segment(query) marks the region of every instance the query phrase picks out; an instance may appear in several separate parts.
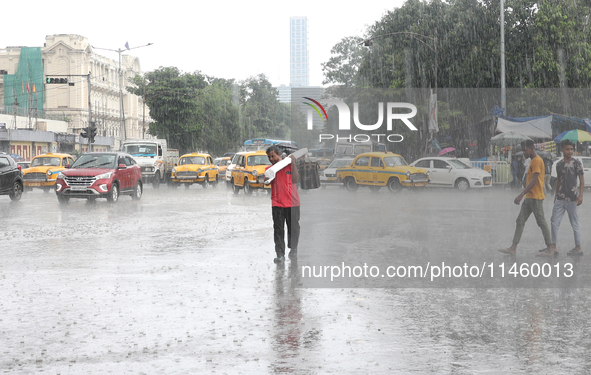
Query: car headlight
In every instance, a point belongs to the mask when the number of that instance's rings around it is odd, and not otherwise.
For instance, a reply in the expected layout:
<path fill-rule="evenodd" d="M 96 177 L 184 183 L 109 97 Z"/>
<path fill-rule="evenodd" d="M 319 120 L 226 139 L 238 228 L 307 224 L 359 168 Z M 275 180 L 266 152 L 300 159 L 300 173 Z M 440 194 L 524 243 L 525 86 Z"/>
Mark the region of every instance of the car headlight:
<path fill-rule="evenodd" d="M 57 174 L 57 178 L 61 178 L 62 180 L 67 177 L 61 172 Z"/>
<path fill-rule="evenodd" d="M 197 173 L 198 175 L 202 173 L 202 169 L 200 167 L 197 171 Z"/>
<path fill-rule="evenodd" d="M 48 169 L 47 174 L 48 177 L 52 175 L 53 173 L 50 169 L 49 171 Z"/>
<path fill-rule="evenodd" d="M 173 174 L 176 174 L 176 168 L 173 168 L 172 171 Z"/>
<path fill-rule="evenodd" d="M 253 170 L 252 173 L 253 177 L 255 177 L 256 178 L 258 174 L 257 170 Z"/>
<path fill-rule="evenodd" d="M 411 174 L 410 171 L 407 171 L 406 174 L 407 178 L 410 178 Z"/>
<path fill-rule="evenodd" d="M 97 176 L 96 175 L 96 179 L 109 179 L 113 174 L 113 172 L 106 172 L 108 173 L 101 174 Z"/>
<path fill-rule="evenodd" d="M 430 171 L 427 171 L 426 174 L 428 176 L 430 176 Z"/>

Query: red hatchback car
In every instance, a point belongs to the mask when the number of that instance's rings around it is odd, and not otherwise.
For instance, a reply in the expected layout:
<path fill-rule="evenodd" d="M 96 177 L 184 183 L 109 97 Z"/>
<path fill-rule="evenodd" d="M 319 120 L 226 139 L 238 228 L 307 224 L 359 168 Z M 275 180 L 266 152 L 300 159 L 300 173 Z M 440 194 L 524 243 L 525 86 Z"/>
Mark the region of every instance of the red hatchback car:
<path fill-rule="evenodd" d="M 98 198 L 105 198 L 111 202 L 116 202 L 121 194 L 131 195 L 134 200 L 138 200 L 142 197 L 143 187 L 141 176 L 141 168 L 129 154 L 117 152 L 92 152 L 81 155 L 69 168 L 59 173 L 56 182 L 55 189 L 59 203 L 67 203 L 70 198 L 84 198 L 91 200 Z"/>

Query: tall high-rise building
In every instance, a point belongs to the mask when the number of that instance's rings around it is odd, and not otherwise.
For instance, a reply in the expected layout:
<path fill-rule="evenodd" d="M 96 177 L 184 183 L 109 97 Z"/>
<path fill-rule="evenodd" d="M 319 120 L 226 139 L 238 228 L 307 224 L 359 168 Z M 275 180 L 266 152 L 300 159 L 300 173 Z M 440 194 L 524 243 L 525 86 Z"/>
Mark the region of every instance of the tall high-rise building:
<path fill-rule="evenodd" d="M 309 85 L 309 69 L 308 46 L 308 32 L 307 17 L 290 17 L 290 87 L 307 86 Z"/>

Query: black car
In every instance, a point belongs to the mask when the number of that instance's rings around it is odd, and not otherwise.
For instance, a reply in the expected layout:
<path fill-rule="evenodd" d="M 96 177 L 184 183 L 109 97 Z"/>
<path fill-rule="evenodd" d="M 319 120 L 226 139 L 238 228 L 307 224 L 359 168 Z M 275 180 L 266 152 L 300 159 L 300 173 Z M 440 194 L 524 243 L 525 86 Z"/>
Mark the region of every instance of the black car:
<path fill-rule="evenodd" d="M 22 172 L 20 167 L 9 155 L 0 153 L 0 195 L 9 195 L 12 201 L 16 201 L 20 200 L 23 190 Z"/>

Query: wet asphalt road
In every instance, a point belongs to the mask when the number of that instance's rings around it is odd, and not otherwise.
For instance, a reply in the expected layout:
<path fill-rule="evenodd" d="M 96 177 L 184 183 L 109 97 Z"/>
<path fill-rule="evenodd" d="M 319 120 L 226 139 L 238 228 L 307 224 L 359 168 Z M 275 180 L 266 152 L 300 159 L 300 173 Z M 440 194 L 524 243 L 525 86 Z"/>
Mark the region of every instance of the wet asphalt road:
<path fill-rule="evenodd" d="M 417 251 L 426 259 L 502 262 L 535 262 L 534 254 L 544 243 L 532 217 L 527 224 L 516 260 L 495 251 L 509 245 L 519 207 L 512 204 L 514 193 L 498 191 L 454 193 L 439 190 L 415 194 L 406 191 L 395 197 L 383 190 L 376 194 L 360 189 L 355 195 L 333 187 L 302 193 L 302 237 L 298 264 L 273 265 L 273 240 L 269 197 L 235 195 L 224 189 L 147 189 L 139 203 L 124 195 L 114 206 L 101 199 L 94 205 L 78 199 L 60 207 L 53 193 L 31 192 L 15 205 L 6 196 L 0 197 L 0 372 L 12 374 L 46 373 L 51 374 L 185 374 L 189 373 L 268 374 L 515 373 L 589 373 L 591 369 L 588 315 L 591 305 L 589 289 L 579 287 L 531 288 L 500 287 L 474 288 L 425 287 L 407 288 L 385 283 L 377 288 L 353 288 L 359 280 L 344 280 L 330 288 L 308 288 L 316 284 L 300 275 L 303 265 L 369 262 L 373 264 L 410 263 Z M 563 254 L 573 245 L 567 217 L 561 227 L 560 263 L 570 260 Z M 591 217 L 588 202 L 581 210 L 582 228 L 588 227 Z M 546 215 L 548 219 L 552 204 L 546 201 Z M 578 265 L 585 271 L 586 257 Z"/>

